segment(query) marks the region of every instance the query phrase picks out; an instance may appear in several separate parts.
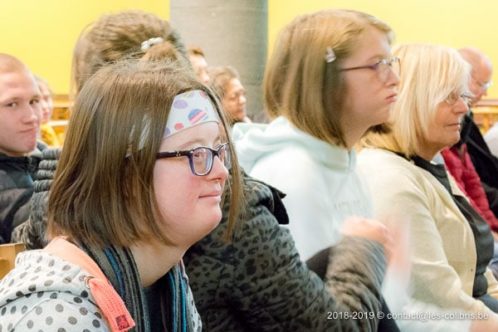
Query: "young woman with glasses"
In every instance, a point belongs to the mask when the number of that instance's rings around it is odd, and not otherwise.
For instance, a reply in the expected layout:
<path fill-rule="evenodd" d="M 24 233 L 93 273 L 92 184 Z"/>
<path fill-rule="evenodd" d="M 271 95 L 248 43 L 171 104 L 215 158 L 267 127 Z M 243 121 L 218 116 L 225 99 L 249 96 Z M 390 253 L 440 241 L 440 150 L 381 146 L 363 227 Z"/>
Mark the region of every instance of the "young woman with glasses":
<path fill-rule="evenodd" d="M 187 251 L 184 260 L 197 308 L 203 321 L 203 329 L 209 331 L 325 331 L 337 329 L 346 330 L 376 331 L 379 322 L 375 314 L 380 306 L 378 289 L 383 276 L 384 258 L 380 246 L 371 247 L 370 243 L 354 237 L 347 237 L 333 249 L 336 263 L 330 273 L 345 281 L 330 281 L 327 285 L 301 262 L 289 232 L 278 224 L 289 222 L 281 201 L 282 193 L 258 180 L 243 175 L 243 196 L 237 188 L 237 163 L 233 162 L 230 174 L 233 184 L 225 191 L 222 220 L 219 226 Z M 167 22 L 151 14 L 135 11 L 127 11 L 101 17 L 82 34 L 75 49 L 73 73 L 78 93 L 98 68 L 123 58 L 135 57 L 145 61 L 175 62 L 177 66 L 183 66 L 184 74 L 190 71 L 186 65 L 181 41 Z M 192 142 L 185 144 L 174 140 L 180 133 L 167 138 L 169 145 L 155 151 L 156 163 L 168 169 L 178 168 L 178 175 L 189 171 L 192 176 L 163 179 L 159 184 L 160 201 L 174 211 L 185 215 L 196 211 L 192 204 L 199 201 L 206 205 L 205 218 L 210 218 L 210 209 L 215 209 L 220 188 L 214 188 L 201 200 L 195 195 L 188 204 L 173 203 L 187 192 L 194 192 L 196 182 L 204 182 L 219 170 L 219 161 L 223 161 L 227 168 L 233 160 L 228 140 L 200 143 L 192 137 Z M 47 191 L 40 193 L 34 203 L 35 216 L 29 224 L 26 241 L 31 248 L 45 246 L 44 216 L 45 200 L 48 195 Z M 48 169 L 43 169 L 43 175 L 35 186 L 43 184 L 44 191 L 49 188 L 57 157 L 55 153 Z M 354 312 L 368 312 L 369 316 L 360 320 L 339 318 Z M 195 235 L 192 222 L 185 222 L 185 230 L 185 236 Z M 119 282 L 127 279 L 110 278 L 117 291 L 125 293 Z M 193 112 L 188 118 L 194 121 L 203 119 L 203 112 Z M 237 204 L 242 196 L 246 197 L 242 207 L 243 213 L 237 214 Z M 151 317 L 138 312 L 139 322 L 146 324 Z M 172 109 L 181 109 L 185 103 L 180 99 L 173 102 Z M 161 266 L 159 260 L 149 259 L 148 265 Z M 162 169 L 157 174 L 158 179 L 168 174 Z M 166 128 L 165 134 L 176 128 L 176 124 Z M 130 97 L 138 98 L 142 94 L 130 93 Z M 146 295 L 156 292 L 153 287 Z M 186 179 L 193 182 L 179 184 Z M 104 266 L 110 268 L 104 259 Z"/>
<path fill-rule="evenodd" d="M 368 130 L 381 130 L 381 125 L 388 119 L 390 106 L 396 100 L 399 69 L 399 60 L 391 55 L 392 31 L 385 23 L 370 15 L 349 10 L 325 10 L 312 14 L 300 16 L 282 30 L 266 69 L 264 87 L 266 111 L 274 118 L 269 125 L 236 124 L 233 132 L 240 162 L 249 174 L 266 181 L 287 194 L 284 203 L 289 213 L 290 221 L 289 228 L 295 240 L 302 259 L 307 260 L 321 250 L 339 241 L 342 236 L 340 230 L 346 219 L 353 215 L 365 218 L 370 217 L 370 204 L 361 182 L 355 171 L 356 156 L 353 147 Z M 387 231 L 377 221 L 362 219 L 358 225 L 365 224 L 364 236 L 372 240 L 372 245 L 382 245 L 388 241 Z"/>
<path fill-rule="evenodd" d="M 372 253 L 377 248 L 389 250 L 390 235 L 385 227 L 378 222 L 370 219 L 370 201 L 355 170 L 355 153 L 352 146 L 369 130 L 382 130 L 381 125 L 388 119 L 390 106 L 396 99 L 397 92 L 399 60 L 391 55 L 392 31 L 385 23 L 374 17 L 364 13 L 346 10 L 325 10 L 297 17 L 281 31 L 272 55 L 266 67 L 264 89 L 266 111 L 273 121 L 267 125 L 236 124 L 233 133 L 240 163 L 250 175 L 267 182 L 286 193 L 284 204 L 289 214 L 289 228 L 301 258 L 307 260 L 327 248 L 340 242 L 345 234 L 360 237 Z M 335 278 L 329 272 L 328 277 Z"/>
<path fill-rule="evenodd" d="M 343 239 L 342 228 L 350 235 L 366 238 L 372 250 L 383 245 L 387 253 L 392 246 L 391 238 L 387 230 L 379 226 L 378 222 L 370 219 L 373 215 L 371 193 L 367 190 L 363 176 L 356 170 L 356 154 L 353 148 L 367 132 L 386 132 L 384 123 L 388 121 L 392 105 L 397 99 L 401 60 L 391 53 L 392 31 L 383 21 L 364 13 L 347 10 L 326 10 L 298 17 L 281 32 L 266 69 L 264 87 L 266 110 L 273 120 L 267 125 L 236 124 L 233 131 L 239 162 L 250 175 L 263 180 L 283 191 L 287 195 L 283 201 L 289 215 L 289 228 L 302 259 L 315 266 L 321 257 L 330 270 L 322 269 L 328 282 L 337 278 L 332 272 L 335 262 L 327 248 Z M 411 300 L 403 287 L 407 280 L 409 263 L 401 245 L 391 253 L 392 268 L 385 283 L 386 291 L 397 292 L 399 301 L 387 302 L 396 314 L 421 311 L 439 312 L 440 308 Z M 403 322 L 403 331 L 423 331 L 428 330 L 460 331 L 468 329 L 470 322 L 438 321 L 411 323 L 415 320 Z"/>
<path fill-rule="evenodd" d="M 126 331 L 134 327 L 136 331 L 201 331 L 201 322 L 196 310 L 181 259 L 188 248 L 216 227 L 222 216 L 221 201 L 228 179 L 230 163 L 227 126 L 213 93 L 180 65 L 132 60 L 104 67 L 87 81 L 78 94 L 50 194 L 48 209 L 48 235 L 52 240 L 45 248 L 20 254 L 15 269 L 0 282 L 0 311 L 2 315 L 0 326 L 6 330 L 16 329 L 27 330 L 34 327 L 45 330 L 96 330 Z M 237 192 L 238 186 L 231 186 L 231 192 Z"/>

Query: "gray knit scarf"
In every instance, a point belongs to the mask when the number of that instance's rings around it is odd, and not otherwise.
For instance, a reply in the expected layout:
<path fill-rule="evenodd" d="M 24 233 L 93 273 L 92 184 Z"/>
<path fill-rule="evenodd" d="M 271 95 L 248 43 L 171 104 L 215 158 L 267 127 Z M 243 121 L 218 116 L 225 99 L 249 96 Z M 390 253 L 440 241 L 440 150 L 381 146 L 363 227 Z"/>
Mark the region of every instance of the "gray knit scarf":
<path fill-rule="evenodd" d="M 111 246 L 103 250 L 89 247 L 85 245 L 81 245 L 82 248 L 99 266 L 123 300 L 128 310 L 135 321 L 136 325 L 132 331 L 141 332 L 151 332 L 150 317 L 150 313 L 147 307 L 147 300 L 141 284 L 139 273 L 130 250 L 126 248 L 122 248 Z M 181 332 L 193 331 L 192 315 L 187 302 L 187 283 L 183 276 L 181 267 L 177 264 L 164 276 L 158 280 L 160 292 L 161 313 L 153 313 L 154 315 L 161 314 L 161 319 L 163 328 L 162 331 Z"/>

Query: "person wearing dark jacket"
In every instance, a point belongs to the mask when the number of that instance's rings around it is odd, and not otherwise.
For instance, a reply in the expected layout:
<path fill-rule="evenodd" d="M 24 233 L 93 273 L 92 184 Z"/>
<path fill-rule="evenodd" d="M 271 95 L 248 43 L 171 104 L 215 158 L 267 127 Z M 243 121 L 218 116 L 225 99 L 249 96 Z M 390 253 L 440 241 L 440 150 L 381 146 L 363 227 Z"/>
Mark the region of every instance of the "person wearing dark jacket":
<path fill-rule="evenodd" d="M 37 145 L 37 135 L 39 130 L 41 111 L 39 106 L 40 94 L 37 84 L 32 74 L 24 64 L 14 57 L 6 54 L 0 54 L 0 244 L 11 242 L 11 232 L 18 225 L 27 220 L 29 213 L 29 203 L 33 190 L 33 183 L 32 176 L 36 170 L 38 161 L 39 149 L 44 149 L 42 144 Z"/>
<path fill-rule="evenodd" d="M 47 212 L 48 192 L 53 179 L 58 160 L 62 149 L 56 148 L 46 148 L 41 153 L 41 159 L 38 165 L 38 169 L 34 176 L 33 191 L 31 199 L 29 215 L 29 220 L 21 224 L 12 231 L 12 242 L 23 242 L 27 249 L 39 249 L 44 247 L 48 244 L 48 240 L 45 236 L 47 220 Z"/>
<path fill-rule="evenodd" d="M 377 242 L 354 236 L 345 236 L 344 240 L 331 250 L 334 261 L 333 267 L 327 271 L 329 277 L 326 284 L 301 261 L 289 232 L 278 225 L 287 222 L 287 216 L 280 199 L 280 193 L 260 182 L 244 176 L 245 214 L 238 219 L 232 236 L 227 240 L 230 229 L 229 210 L 233 205 L 228 202 L 234 199 L 230 190 L 225 197 L 221 224 L 207 237 L 196 244 L 194 248 L 185 255 L 186 268 L 189 275 L 191 288 L 195 287 L 194 298 L 206 331 L 328 331 L 332 330 L 363 331 L 377 331 L 380 324 L 377 315 L 383 305 L 380 293 L 380 285 L 384 275 L 385 261 L 383 246 Z M 132 36 L 143 33 L 145 24 L 136 29 L 130 21 L 116 22 L 119 17 L 136 18 L 137 13 L 124 13 L 108 16 L 109 21 L 114 21 L 113 28 L 123 34 L 113 34 L 105 38 L 96 29 L 100 26 L 102 32 L 108 31 L 105 21 L 101 21 L 88 31 L 79 47 L 86 46 L 93 57 L 106 62 L 96 51 L 100 49 L 91 38 L 96 35 L 100 41 L 116 37 L 110 44 L 119 46 L 122 40 L 144 40 Z M 36 192 L 32 217 L 19 235 L 30 248 L 44 245 L 45 202 L 49 191 Z M 58 152 L 47 152 L 39 170 L 35 188 L 48 190 L 58 156 Z M 354 312 L 361 313 L 369 312 L 369 316 L 358 320 L 345 318 L 349 313 L 352 317 Z M 87 75 L 75 75 L 79 88 L 85 85 L 84 81 L 91 73 Z M 81 68 L 90 69 L 90 63 L 81 59 Z M 160 43 L 151 47 L 149 51 L 161 47 Z"/>
<path fill-rule="evenodd" d="M 196 244 L 186 253 L 184 260 L 197 307 L 203 321 L 203 328 L 207 331 L 247 331 L 251 330 L 266 331 L 326 331 L 337 328 L 355 331 L 396 331 L 396 328 L 378 328 L 377 312 L 387 310 L 380 296 L 379 290 L 385 270 L 385 261 L 382 246 L 376 242 L 348 236 L 330 251 L 335 260 L 331 270 L 320 272 L 314 263 L 310 262 L 318 276 L 302 263 L 288 230 L 280 226 L 287 224 L 289 220 L 281 199 L 284 195 L 273 187 L 243 174 L 243 188 L 246 198 L 245 213 L 235 230 L 231 242 L 225 239 L 228 222 L 229 198 L 225 198 L 222 221 L 214 231 Z M 31 220 L 18 229 L 17 236 L 30 249 L 42 248 L 48 243 L 45 238 L 46 212 L 46 202 L 60 150 L 56 149 L 46 149 L 36 177 Z M 369 321 L 332 319 L 335 312 L 371 312 L 374 319 Z M 336 281 L 322 282 L 326 274 L 333 275 Z"/>
<path fill-rule="evenodd" d="M 228 243 L 224 240 L 227 224 L 226 217 L 215 230 L 192 247 L 185 255 L 184 260 L 198 309 L 203 321 L 203 327 L 208 331 L 376 331 L 382 302 L 379 289 L 384 275 L 385 263 L 382 245 L 376 242 L 357 237 L 346 236 L 341 242 L 330 250 L 333 261 L 327 273 L 330 279 L 325 283 L 302 262 L 289 231 L 278 224 L 288 224 L 288 216 L 281 200 L 283 194 L 267 184 L 245 175 L 242 181 L 246 200 L 245 215 L 240 219 L 232 240 Z M 370 312 L 370 319 L 340 319 L 341 314 Z M 228 205 L 224 203 L 224 212 L 228 212 Z"/>
<path fill-rule="evenodd" d="M 490 208 L 498 218 L 498 176 L 498 159 L 492 154 L 483 137 L 478 126 L 474 121 L 472 112 L 470 111 L 462 120 L 461 139 L 457 146 L 460 146 L 465 143 L 474 167 L 480 177 L 481 183 L 486 194 Z M 487 92 L 490 85 L 492 74 L 492 65 L 488 57 L 479 50 L 474 48 L 467 47 L 458 50 L 460 54 L 471 66 L 471 76 L 469 84 L 469 88 L 473 95 L 470 106 L 475 106 Z"/>

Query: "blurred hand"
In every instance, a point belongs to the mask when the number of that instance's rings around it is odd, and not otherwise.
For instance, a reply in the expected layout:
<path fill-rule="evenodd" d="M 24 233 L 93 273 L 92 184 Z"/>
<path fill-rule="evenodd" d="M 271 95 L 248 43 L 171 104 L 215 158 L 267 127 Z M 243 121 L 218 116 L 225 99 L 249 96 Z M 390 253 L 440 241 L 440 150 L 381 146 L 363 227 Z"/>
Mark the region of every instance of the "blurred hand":
<path fill-rule="evenodd" d="M 490 313 L 488 319 L 480 320 L 473 320 L 470 327 L 470 332 L 492 331 L 498 331 L 498 316 L 494 313 Z"/>
<path fill-rule="evenodd" d="M 378 242 L 384 246 L 385 254 L 388 259 L 391 257 L 393 248 L 393 239 L 391 234 L 387 227 L 380 222 L 376 220 L 359 217 L 349 217 L 344 223 L 341 231 L 343 235 L 348 236 L 360 237 Z"/>

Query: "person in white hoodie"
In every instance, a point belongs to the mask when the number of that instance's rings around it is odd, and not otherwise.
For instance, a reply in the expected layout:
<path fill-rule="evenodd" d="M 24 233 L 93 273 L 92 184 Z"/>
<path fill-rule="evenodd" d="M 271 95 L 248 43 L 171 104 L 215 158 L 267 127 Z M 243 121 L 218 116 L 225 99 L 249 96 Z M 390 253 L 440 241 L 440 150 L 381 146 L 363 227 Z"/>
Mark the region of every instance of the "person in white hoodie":
<path fill-rule="evenodd" d="M 251 176 L 258 178 L 282 190 L 287 195 L 283 201 L 289 215 L 289 227 L 301 256 L 305 261 L 339 241 L 341 227 L 356 227 L 346 221 L 352 216 L 367 218 L 372 216 L 371 196 L 356 169 L 356 155 L 353 147 L 367 131 L 382 132 L 387 131 L 383 124 L 388 120 L 392 103 L 396 101 L 399 81 L 399 59 L 391 54 L 392 31 L 387 24 L 368 14 L 349 10 L 325 10 L 300 16 L 282 30 L 266 69 L 264 84 L 264 97 L 266 110 L 272 121 L 268 124 L 235 124 L 233 134 L 240 163 Z M 430 322 L 400 321 L 400 329 L 411 331 L 464 331 L 469 329 L 470 322 L 434 321 Z M 429 307 L 423 303 L 413 302 L 404 289 L 399 289 L 401 301 L 394 301 L 395 297 L 391 296 L 387 303 L 395 313 L 413 313 L 419 310 L 438 311 L 438 307 Z M 390 278 L 386 294 L 393 294 L 393 288 L 404 278 Z M 404 257 L 398 257 L 402 263 L 397 266 L 405 274 L 410 272 L 403 268 Z M 334 279 L 333 275 L 328 274 L 326 278 Z"/>
<path fill-rule="evenodd" d="M 356 157 L 352 147 L 368 129 L 387 121 L 391 103 L 395 100 L 398 81 L 398 59 L 391 55 L 392 31 L 385 23 L 372 16 L 360 12 L 344 10 L 326 10 L 298 17 L 282 31 L 265 73 L 264 94 L 266 109 L 273 121 L 269 124 L 237 124 L 232 128 L 240 163 L 250 175 L 267 182 L 287 194 L 284 203 L 290 217 L 290 229 L 302 259 L 307 260 L 321 250 L 338 242 L 340 235 L 339 230 L 347 216 L 369 217 L 371 206 L 367 192 L 355 171 Z"/>

